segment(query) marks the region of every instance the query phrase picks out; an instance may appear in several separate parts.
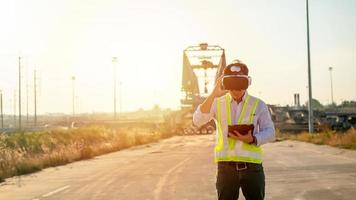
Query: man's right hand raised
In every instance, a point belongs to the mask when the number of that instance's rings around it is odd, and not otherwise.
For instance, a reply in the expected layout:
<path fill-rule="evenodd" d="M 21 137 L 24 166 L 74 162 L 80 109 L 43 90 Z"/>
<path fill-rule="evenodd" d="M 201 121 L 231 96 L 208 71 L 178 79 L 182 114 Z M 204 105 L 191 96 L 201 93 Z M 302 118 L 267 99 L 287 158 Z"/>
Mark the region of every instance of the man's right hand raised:
<path fill-rule="evenodd" d="M 228 91 L 222 89 L 222 83 L 221 85 L 222 80 L 222 76 L 217 79 L 217 80 L 214 88 L 212 92 L 205 100 L 200 106 L 201 112 L 205 113 L 209 113 L 211 109 L 211 107 L 213 103 L 215 98 L 225 95 Z"/>
<path fill-rule="evenodd" d="M 224 76 L 220 76 L 217 80 L 214 88 L 211 95 L 215 98 L 218 97 L 225 95 L 228 91 L 223 89 L 222 86 L 222 77 Z"/>

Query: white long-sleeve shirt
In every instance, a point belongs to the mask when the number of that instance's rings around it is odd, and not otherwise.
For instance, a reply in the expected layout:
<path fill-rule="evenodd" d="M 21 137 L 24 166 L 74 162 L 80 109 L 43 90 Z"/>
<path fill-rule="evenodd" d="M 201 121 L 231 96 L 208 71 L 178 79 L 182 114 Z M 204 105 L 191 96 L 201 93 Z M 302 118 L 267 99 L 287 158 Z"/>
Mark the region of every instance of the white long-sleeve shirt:
<path fill-rule="evenodd" d="M 256 138 L 257 142 L 257 146 L 270 142 L 275 140 L 275 131 L 274 127 L 267 105 L 261 99 L 255 113 L 257 119 L 254 123 L 255 128 L 253 134 Z M 193 123 L 199 127 L 205 124 L 214 118 L 217 124 L 216 115 L 217 117 L 216 104 L 216 98 L 215 98 L 209 113 L 205 113 L 201 112 L 200 104 L 193 115 Z M 238 116 L 242 109 L 244 101 L 248 95 L 246 91 L 242 99 L 242 101 L 238 103 L 232 98 L 230 103 L 231 105 L 231 118 L 233 122 L 237 121 Z M 221 118 L 226 119 L 227 116 L 222 115 Z M 227 135 L 227 132 L 222 135 Z M 228 129 L 222 129 L 226 131 Z"/>

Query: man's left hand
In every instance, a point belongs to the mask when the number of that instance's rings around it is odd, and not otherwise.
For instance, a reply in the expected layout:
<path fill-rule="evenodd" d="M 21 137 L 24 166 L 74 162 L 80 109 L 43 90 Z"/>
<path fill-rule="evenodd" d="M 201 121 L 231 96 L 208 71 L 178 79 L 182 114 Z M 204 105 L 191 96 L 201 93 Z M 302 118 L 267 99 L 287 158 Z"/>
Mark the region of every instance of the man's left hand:
<path fill-rule="evenodd" d="M 243 135 L 238 132 L 239 131 L 234 130 L 234 132 L 236 135 L 233 134 L 229 132 L 228 134 L 230 135 L 228 136 L 234 139 L 239 140 L 243 142 L 248 144 L 252 142 L 253 141 L 253 137 L 251 131 L 251 130 L 247 133 L 249 134 Z"/>

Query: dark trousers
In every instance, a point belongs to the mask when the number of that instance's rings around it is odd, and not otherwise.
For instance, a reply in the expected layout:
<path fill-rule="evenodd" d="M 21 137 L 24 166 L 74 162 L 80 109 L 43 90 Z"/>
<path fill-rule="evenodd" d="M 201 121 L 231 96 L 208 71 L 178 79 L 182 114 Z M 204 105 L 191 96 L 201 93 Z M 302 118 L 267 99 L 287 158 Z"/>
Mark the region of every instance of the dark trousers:
<path fill-rule="evenodd" d="M 236 163 L 234 162 L 218 162 L 217 179 L 216 185 L 218 197 L 218 200 L 237 200 L 239 196 L 239 189 L 241 188 L 243 194 L 246 200 L 263 200 L 265 195 L 265 178 L 263 168 L 264 167 L 260 164 L 247 163 L 247 169 L 243 169 L 237 170 Z"/>

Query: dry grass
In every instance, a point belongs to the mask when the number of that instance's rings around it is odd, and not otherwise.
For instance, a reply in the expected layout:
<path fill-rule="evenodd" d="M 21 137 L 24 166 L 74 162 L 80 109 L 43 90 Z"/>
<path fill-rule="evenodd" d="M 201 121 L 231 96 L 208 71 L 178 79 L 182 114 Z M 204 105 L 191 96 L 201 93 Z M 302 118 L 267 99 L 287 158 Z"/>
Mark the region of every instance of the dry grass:
<path fill-rule="evenodd" d="M 66 130 L 53 130 L 45 132 L 4 134 L 0 134 L 0 182 L 7 178 L 12 176 L 25 174 L 37 171 L 47 167 L 55 166 L 64 164 L 79 160 L 91 158 L 95 156 L 115 151 L 137 145 L 155 142 L 163 138 L 171 136 L 162 129 L 154 131 L 134 128 L 117 129 L 95 126 Z"/>
<path fill-rule="evenodd" d="M 344 133 L 338 133 L 334 131 L 325 131 L 320 133 L 310 134 L 306 132 L 301 133 L 297 134 L 283 133 L 278 132 L 277 134 L 277 138 L 282 139 L 288 139 L 301 141 L 308 142 L 316 144 L 324 144 L 337 147 L 349 149 L 356 149 L 356 130 L 354 129 L 350 129 L 350 130 Z"/>

